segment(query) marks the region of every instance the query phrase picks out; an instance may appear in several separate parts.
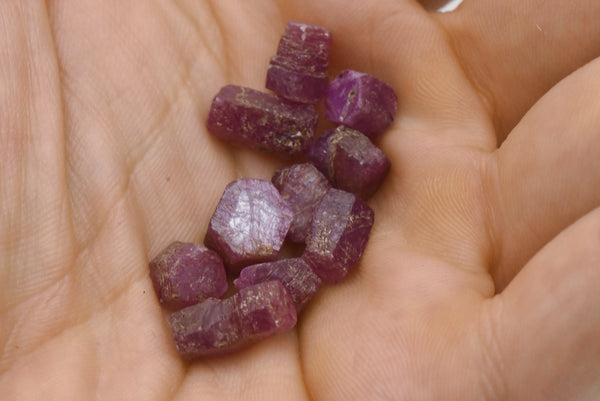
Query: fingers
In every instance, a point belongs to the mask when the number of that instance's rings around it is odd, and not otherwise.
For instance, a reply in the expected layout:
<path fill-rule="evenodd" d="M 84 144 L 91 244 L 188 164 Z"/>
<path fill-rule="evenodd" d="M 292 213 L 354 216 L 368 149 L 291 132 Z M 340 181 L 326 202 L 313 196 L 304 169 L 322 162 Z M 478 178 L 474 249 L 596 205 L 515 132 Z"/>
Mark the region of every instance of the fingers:
<path fill-rule="evenodd" d="M 503 140 L 533 103 L 558 81 L 585 63 L 600 55 L 600 26 L 597 22 L 600 17 L 600 2 L 592 0 L 579 0 L 568 2 L 554 0 L 542 2 L 513 0 L 509 1 L 482 0 L 478 1 L 466 1 L 454 12 L 437 16 L 454 39 L 456 51 L 462 60 L 466 73 L 487 100 L 489 111 L 493 114 L 499 140 Z"/>
<path fill-rule="evenodd" d="M 442 28 L 420 4 L 414 1 L 387 0 L 369 3 L 365 2 L 347 2 L 340 0 L 320 1 L 312 0 L 287 2 L 282 7 L 285 19 L 299 19 L 329 27 L 333 33 L 332 64 L 329 71 L 333 74 L 347 68 L 368 72 L 391 84 L 399 96 L 399 108 L 396 127 L 424 138 L 440 140 L 445 144 L 466 145 L 474 148 L 493 149 L 496 145 L 485 109 L 469 82 L 455 56 L 450 39 Z"/>
<path fill-rule="evenodd" d="M 482 355 L 494 371 L 490 376 L 493 390 L 498 399 L 523 400 L 595 400 L 600 392 L 600 297 L 597 290 L 600 285 L 600 207 L 575 223 L 553 240 L 533 258 L 504 291 L 491 300 L 484 310 L 485 334 L 488 355 Z"/>
<path fill-rule="evenodd" d="M 497 253 L 494 274 L 498 289 L 503 288 L 531 256 L 565 227 L 584 214 L 600 204 L 600 106 L 600 99 L 597 95 L 600 91 L 600 58 L 566 79 L 550 91 L 523 119 L 496 153 L 489 179 L 492 199 Z"/>

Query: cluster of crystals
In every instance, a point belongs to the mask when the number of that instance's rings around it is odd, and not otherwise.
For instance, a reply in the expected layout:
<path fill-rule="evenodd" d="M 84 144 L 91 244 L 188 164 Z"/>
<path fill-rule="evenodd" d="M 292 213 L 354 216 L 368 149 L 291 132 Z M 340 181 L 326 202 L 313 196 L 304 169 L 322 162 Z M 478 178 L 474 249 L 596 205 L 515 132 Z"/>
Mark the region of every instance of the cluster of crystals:
<path fill-rule="evenodd" d="M 389 160 L 373 142 L 393 121 L 397 105 L 397 97 L 388 85 L 367 74 L 347 70 L 328 84 L 327 73 L 331 43 L 331 32 L 319 26 L 290 22 L 269 65 L 265 86 L 277 94 L 231 85 L 223 87 L 213 100 L 207 122 L 209 132 L 231 144 L 270 152 L 285 157 L 306 157 L 311 163 L 299 163 L 277 170 L 271 180 L 245 178 L 234 181 L 226 187 L 211 219 L 203 245 L 175 242 L 150 262 L 150 274 L 160 302 L 165 306 L 176 311 L 171 315 L 171 325 L 177 350 L 184 359 L 192 359 L 233 351 L 251 342 L 265 338 L 289 329 L 296 324 L 297 315 L 324 284 L 338 284 L 358 262 L 364 251 L 374 222 L 374 212 L 365 201 L 377 190 L 390 168 Z M 325 97 L 325 117 L 340 126 L 327 130 L 316 140 L 317 111 L 313 106 Z M 299 257 L 277 259 L 286 238 L 290 241 L 304 244 L 304 250 Z M 227 289 L 226 271 L 230 274 L 237 293 L 227 298 L 222 298 Z"/>

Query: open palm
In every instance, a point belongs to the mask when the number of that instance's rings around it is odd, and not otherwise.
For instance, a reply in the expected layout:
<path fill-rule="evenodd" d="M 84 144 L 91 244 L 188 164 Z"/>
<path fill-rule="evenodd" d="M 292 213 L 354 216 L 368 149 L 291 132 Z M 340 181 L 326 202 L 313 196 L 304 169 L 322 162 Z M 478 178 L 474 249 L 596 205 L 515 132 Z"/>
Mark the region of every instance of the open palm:
<path fill-rule="evenodd" d="M 600 397 L 600 252 L 600 213 L 594 210 L 600 203 L 600 61 L 591 61 L 600 54 L 600 4 L 593 1 L 466 1 L 457 11 L 447 15 L 429 14 L 420 3 L 409 1 L 280 0 L 28 1 L 13 0 L 0 2 L 0 274 L 0 392 L 2 399 L 147 400 L 588 400 Z M 240 177 L 267 178 L 286 161 L 228 146 L 209 135 L 204 127 L 211 99 L 228 82 L 263 89 L 267 64 L 288 19 L 329 26 L 334 36 L 332 74 L 345 67 L 369 72 L 392 84 L 401 99 L 397 121 L 379 143 L 392 161 L 392 170 L 377 195 L 370 200 L 377 217 L 369 245 L 359 265 L 341 285 L 324 288 L 300 316 L 297 328 L 234 354 L 185 364 L 178 356 L 148 276 L 147 261 L 173 240 L 200 241 L 226 183 Z"/>

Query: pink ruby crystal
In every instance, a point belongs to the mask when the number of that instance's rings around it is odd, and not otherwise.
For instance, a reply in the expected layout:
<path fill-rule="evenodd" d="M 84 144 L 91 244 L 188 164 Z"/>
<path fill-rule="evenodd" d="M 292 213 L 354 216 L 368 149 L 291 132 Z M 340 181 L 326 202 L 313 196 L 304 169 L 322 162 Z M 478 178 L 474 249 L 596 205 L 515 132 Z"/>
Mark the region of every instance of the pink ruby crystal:
<path fill-rule="evenodd" d="M 221 297 L 225 292 L 228 286 L 223 261 L 217 253 L 199 244 L 175 241 L 168 246 L 149 263 L 150 273 L 154 288 L 161 304 L 168 308 L 178 309 L 198 303 L 209 297 Z"/>
<path fill-rule="evenodd" d="M 292 208 L 294 215 L 288 234 L 288 238 L 292 241 L 297 242 L 304 242 L 306 238 L 307 233 L 314 210 L 322 197 L 331 186 L 328 180 L 315 166 L 310 163 L 302 163 L 285 167 L 275 172 L 272 178 L 272 182 L 279 191 L 286 203 Z"/>
<path fill-rule="evenodd" d="M 171 315 L 171 326 L 177 351 L 185 359 L 189 360 L 234 351 L 248 344 L 290 329 L 295 325 L 297 317 L 294 305 L 288 293 L 279 281 L 271 281 L 244 288 L 229 298 L 223 300 L 210 298 L 203 302 L 183 309 Z"/>
<path fill-rule="evenodd" d="M 310 149 L 308 155 L 309 160 L 330 180 L 334 187 L 357 194 L 365 200 L 374 194 L 389 171 L 390 163 L 383 151 L 372 143 L 367 137 L 358 131 L 344 126 L 339 126 L 335 129 L 330 129 L 324 132 Z"/>
<path fill-rule="evenodd" d="M 231 85 L 222 88 L 213 100 L 207 122 L 207 129 L 214 135 L 226 141 L 237 145 L 265 151 L 282 156 L 299 155 L 305 154 L 308 148 L 313 143 L 318 116 L 314 106 L 288 102 L 273 94 L 265 93 L 249 88 Z"/>
<path fill-rule="evenodd" d="M 210 221 L 205 240 L 205 245 L 219 253 L 230 270 L 234 273 L 246 265 L 268 261 L 275 259 L 288 232 L 293 216 L 293 212 L 283 199 L 273 184 L 266 180 L 246 178 L 234 181 L 227 186 L 217 207 Z"/>
<path fill-rule="evenodd" d="M 266 87 L 287 99 L 296 102 L 314 104 L 318 103 L 327 88 L 328 78 L 327 72 L 331 45 L 331 31 L 318 26 L 294 22 L 287 22 L 286 30 L 279 43 L 277 53 L 271 60 L 267 72 Z"/>
<path fill-rule="evenodd" d="M 336 189 L 330 189 L 321 200 L 314 214 L 306 243 L 306 247 L 302 257 L 325 283 L 332 284 L 338 283 L 359 260 L 366 246 L 374 220 L 374 212 L 362 199 L 351 193 Z"/>
<path fill-rule="evenodd" d="M 397 108 L 398 99 L 392 87 L 371 75 L 351 70 L 345 70 L 334 79 L 327 88 L 325 96 L 325 118 L 330 121 L 348 126 L 361 132 L 373 140 L 377 139 L 394 121 Z"/>
<path fill-rule="evenodd" d="M 239 278 L 235 279 L 233 283 L 237 289 L 242 289 L 263 282 L 274 280 L 280 281 L 289 293 L 298 313 L 317 292 L 321 286 L 321 280 L 312 270 L 310 266 L 301 258 L 290 258 L 248 266 L 242 269 Z"/>

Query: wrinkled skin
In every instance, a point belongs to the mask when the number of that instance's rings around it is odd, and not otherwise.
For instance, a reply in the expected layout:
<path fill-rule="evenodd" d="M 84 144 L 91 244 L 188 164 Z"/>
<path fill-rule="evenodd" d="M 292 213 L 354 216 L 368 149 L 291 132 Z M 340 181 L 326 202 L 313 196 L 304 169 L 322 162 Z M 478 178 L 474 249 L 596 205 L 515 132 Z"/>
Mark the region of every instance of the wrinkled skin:
<path fill-rule="evenodd" d="M 455 12 L 441 15 L 425 11 L 434 5 L 402 0 L 359 1 L 323 0 L 20 1 L 0 1 L 0 393 L 5 400 L 425 400 L 594 400 L 600 398 L 600 209 L 600 59 L 600 3 L 592 0 L 465 1 Z M 186 364 L 177 355 L 148 274 L 147 261 L 173 240 L 200 241 L 226 183 L 243 176 L 267 178 L 285 162 L 246 150 L 234 149 L 212 138 L 203 128 L 212 96 L 227 82 L 263 88 L 267 64 L 287 19 L 323 24 L 334 31 L 332 74 L 346 67 L 369 72 L 392 84 L 401 102 L 396 124 L 379 142 L 391 160 L 393 169 L 371 202 L 377 217 L 365 257 L 341 285 L 324 288 L 301 315 L 297 329 L 231 355 Z"/>

